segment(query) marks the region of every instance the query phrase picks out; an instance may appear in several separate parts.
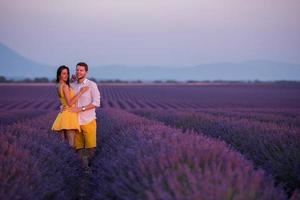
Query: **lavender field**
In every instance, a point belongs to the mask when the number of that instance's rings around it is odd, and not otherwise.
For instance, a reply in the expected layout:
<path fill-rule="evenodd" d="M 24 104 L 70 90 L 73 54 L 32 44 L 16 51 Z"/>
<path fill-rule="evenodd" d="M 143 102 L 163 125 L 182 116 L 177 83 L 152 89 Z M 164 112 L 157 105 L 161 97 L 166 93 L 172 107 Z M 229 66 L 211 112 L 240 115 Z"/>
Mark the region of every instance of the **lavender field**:
<path fill-rule="evenodd" d="M 0 180 L 0 199 L 151 199 L 199 199 L 203 200 L 236 199 L 246 200 L 263 199 L 300 199 L 300 85 L 262 84 L 184 85 L 140 85 L 99 85 L 101 96 L 101 108 L 97 110 L 98 124 L 98 147 L 92 167 L 92 175 L 84 174 L 76 154 L 50 130 L 52 124 L 58 112 L 59 104 L 54 85 L 0 85 L 0 157 L 1 163 Z"/>

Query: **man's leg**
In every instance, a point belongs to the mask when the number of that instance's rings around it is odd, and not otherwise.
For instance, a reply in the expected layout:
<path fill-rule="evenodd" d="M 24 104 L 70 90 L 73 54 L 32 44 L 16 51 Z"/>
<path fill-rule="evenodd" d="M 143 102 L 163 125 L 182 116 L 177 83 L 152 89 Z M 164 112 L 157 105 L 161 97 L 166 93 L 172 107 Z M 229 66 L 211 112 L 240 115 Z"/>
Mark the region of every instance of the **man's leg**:
<path fill-rule="evenodd" d="M 97 126 L 96 124 L 96 120 L 94 120 L 89 123 L 89 124 L 81 126 L 82 128 L 83 133 L 84 137 L 84 141 L 85 147 L 87 150 L 89 161 L 91 161 L 95 155 L 96 145 L 96 130 Z M 90 163 L 89 164 L 90 166 Z"/>
<path fill-rule="evenodd" d="M 87 151 L 88 149 L 89 162 L 89 166 L 90 166 L 93 159 L 95 155 L 96 148 L 88 148 Z"/>
<path fill-rule="evenodd" d="M 87 168 L 88 166 L 88 161 L 87 156 L 83 153 L 85 152 L 84 145 L 84 133 L 82 132 L 76 132 L 75 137 L 74 143 L 76 151 L 81 161 L 82 165 L 83 168 Z"/>
<path fill-rule="evenodd" d="M 82 165 L 83 168 L 85 169 L 89 167 L 89 162 L 88 155 L 86 153 L 84 148 L 80 149 L 78 149 L 77 152 L 80 158 Z"/>

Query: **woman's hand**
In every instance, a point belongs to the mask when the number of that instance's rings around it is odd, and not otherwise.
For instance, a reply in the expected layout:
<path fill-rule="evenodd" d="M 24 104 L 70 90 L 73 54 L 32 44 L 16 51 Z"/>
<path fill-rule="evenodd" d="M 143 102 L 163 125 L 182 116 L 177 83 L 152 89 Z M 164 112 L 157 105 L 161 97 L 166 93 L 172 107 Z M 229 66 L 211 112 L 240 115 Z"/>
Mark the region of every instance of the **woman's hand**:
<path fill-rule="evenodd" d="M 82 94 L 90 89 L 89 88 L 88 86 L 85 86 L 80 89 L 80 93 Z"/>
<path fill-rule="evenodd" d="M 80 112 L 81 110 L 81 108 L 77 107 L 73 107 L 71 110 L 71 112 L 76 113 Z"/>
<path fill-rule="evenodd" d="M 70 108 L 66 106 L 60 105 L 60 112 L 62 113 L 64 111 L 71 111 L 71 108 Z"/>

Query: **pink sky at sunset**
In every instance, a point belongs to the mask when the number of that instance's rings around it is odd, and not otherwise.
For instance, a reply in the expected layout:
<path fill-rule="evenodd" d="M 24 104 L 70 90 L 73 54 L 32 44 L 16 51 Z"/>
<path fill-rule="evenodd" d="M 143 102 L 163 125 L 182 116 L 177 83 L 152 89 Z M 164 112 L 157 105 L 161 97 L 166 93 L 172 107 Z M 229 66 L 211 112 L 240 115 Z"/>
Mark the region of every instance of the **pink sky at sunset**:
<path fill-rule="evenodd" d="M 1 28 L 0 37 L 0 43 L 4 44 L 28 58 L 45 64 L 56 65 L 60 63 L 74 63 L 81 59 L 86 60 L 95 65 L 110 64 L 171 66 L 192 66 L 203 63 L 226 62 L 235 62 L 261 59 L 296 63 L 300 63 L 300 22 L 300 0 L 254 0 L 250 1 L 232 0 L 207 0 L 203 1 L 195 0 L 128 0 L 124 1 L 118 0 L 66 0 L 62 1 L 54 0 L 43 1 L 31 0 L 24 1 L 10 0 L 0 0 L 0 24 Z"/>

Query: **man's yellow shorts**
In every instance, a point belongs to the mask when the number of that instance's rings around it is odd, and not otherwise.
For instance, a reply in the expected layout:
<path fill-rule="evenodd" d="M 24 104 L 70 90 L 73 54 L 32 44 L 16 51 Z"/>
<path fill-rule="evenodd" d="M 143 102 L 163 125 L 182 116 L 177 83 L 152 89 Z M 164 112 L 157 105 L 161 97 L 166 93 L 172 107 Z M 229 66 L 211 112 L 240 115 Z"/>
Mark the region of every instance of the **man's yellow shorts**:
<path fill-rule="evenodd" d="M 96 146 L 96 130 L 97 126 L 96 124 L 96 120 L 94 120 L 89 123 L 85 125 L 80 125 L 81 131 L 82 132 L 77 132 L 75 136 L 75 147 L 76 149 L 87 148 L 95 148 Z"/>

